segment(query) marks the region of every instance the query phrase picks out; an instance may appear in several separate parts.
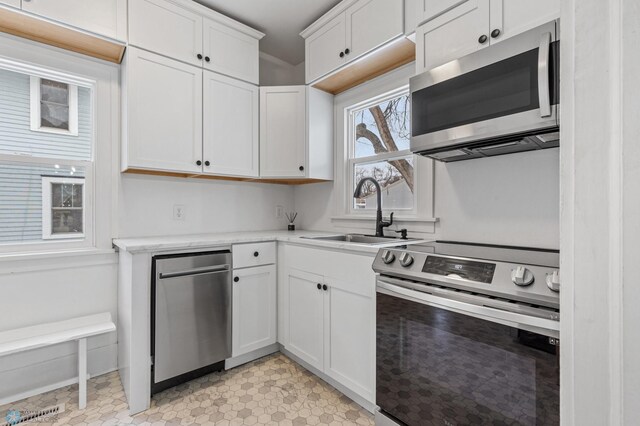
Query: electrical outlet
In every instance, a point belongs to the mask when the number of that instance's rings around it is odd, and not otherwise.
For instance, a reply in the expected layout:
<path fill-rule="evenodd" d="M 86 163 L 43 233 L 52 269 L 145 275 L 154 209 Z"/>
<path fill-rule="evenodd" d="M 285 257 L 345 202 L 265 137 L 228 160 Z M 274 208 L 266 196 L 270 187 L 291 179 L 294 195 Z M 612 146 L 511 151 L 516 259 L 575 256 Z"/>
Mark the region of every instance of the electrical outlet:
<path fill-rule="evenodd" d="M 184 221 L 185 219 L 185 206 L 183 205 L 174 205 L 173 208 L 173 219 L 177 221 Z"/>
<path fill-rule="evenodd" d="M 283 218 L 284 218 L 284 213 L 285 209 L 284 206 L 280 205 L 277 205 L 276 208 L 276 218 L 280 219 Z"/>

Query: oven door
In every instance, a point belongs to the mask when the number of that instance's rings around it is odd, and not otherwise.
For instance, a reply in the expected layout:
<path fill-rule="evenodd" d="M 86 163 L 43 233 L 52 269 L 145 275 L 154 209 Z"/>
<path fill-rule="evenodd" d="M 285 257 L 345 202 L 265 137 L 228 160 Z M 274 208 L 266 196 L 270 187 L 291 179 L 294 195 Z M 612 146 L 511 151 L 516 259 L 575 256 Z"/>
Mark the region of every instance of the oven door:
<path fill-rule="evenodd" d="M 382 414 L 400 424 L 415 425 L 452 425 L 488 424 L 559 425 L 559 369 L 558 322 L 449 299 L 405 288 L 378 277 L 377 290 L 377 355 L 376 402 Z"/>
<path fill-rule="evenodd" d="M 512 135 L 521 135 L 543 133 L 559 127 L 557 113 L 559 72 L 557 32 L 556 21 L 549 23 L 411 78 L 412 118 L 411 150 L 417 154 L 445 148 L 470 146 L 482 140 L 507 139 Z"/>

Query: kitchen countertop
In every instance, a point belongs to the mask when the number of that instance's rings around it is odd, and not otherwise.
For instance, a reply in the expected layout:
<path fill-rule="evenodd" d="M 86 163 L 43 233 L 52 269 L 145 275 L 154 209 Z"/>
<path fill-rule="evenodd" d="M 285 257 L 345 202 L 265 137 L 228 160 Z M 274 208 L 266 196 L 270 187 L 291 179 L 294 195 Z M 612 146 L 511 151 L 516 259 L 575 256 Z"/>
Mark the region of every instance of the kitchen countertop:
<path fill-rule="evenodd" d="M 386 244 L 372 245 L 339 241 L 309 239 L 304 237 L 345 235 L 338 232 L 272 230 L 274 231 L 256 231 L 182 235 L 156 237 L 122 238 L 113 240 L 113 245 L 120 249 L 131 253 L 205 248 L 215 246 L 255 242 L 279 241 L 298 244 L 365 253 L 377 253 L 380 248 L 402 245 L 402 240 L 393 240 Z M 429 240 L 415 240 L 404 244 L 415 244 Z"/>

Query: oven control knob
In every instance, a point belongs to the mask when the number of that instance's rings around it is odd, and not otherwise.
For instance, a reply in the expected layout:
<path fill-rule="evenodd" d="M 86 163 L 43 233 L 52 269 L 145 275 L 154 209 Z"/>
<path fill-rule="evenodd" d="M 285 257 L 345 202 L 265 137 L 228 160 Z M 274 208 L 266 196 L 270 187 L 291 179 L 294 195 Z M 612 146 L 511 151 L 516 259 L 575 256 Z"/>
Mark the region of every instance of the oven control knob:
<path fill-rule="evenodd" d="M 547 274 L 546 278 L 546 282 L 549 289 L 555 292 L 559 292 L 560 290 L 560 283 L 559 272 L 558 270 L 554 270 L 552 274 Z"/>
<path fill-rule="evenodd" d="M 523 266 L 518 266 L 512 270 L 511 274 L 512 282 L 519 286 L 527 286 L 533 283 L 534 279 L 532 272 Z"/>
<path fill-rule="evenodd" d="M 395 256 L 392 252 L 388 250 L 384 250 L 381 257 L 382 257 L 382 259 L 385 264 L 389 264 L 395 261 Z"/>
<path fill-rule="evenodd" d="M 400 255 L 399 260 L 400 264 L 404 267 L 408 267 L 409 266 L 413 263 L 414 259 L 413 258 L 409 253 L 404 252 Z"/>

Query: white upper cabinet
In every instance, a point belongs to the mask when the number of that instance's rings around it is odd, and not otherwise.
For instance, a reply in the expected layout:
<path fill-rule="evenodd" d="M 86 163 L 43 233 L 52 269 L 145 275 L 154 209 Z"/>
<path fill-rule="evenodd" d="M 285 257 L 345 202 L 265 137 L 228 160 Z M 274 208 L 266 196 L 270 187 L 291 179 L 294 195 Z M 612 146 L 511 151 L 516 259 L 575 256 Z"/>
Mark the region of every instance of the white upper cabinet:
<path fill-rule="evenodd" d="M 22 10 L 65 24 L 87 31 L 122 41 L 126 40 L 126 23 L 127 17 L 126 0 L 30 0 L 22 2 Z M 5 3 L 18 8 L 21 6 L 20 0 L 0 0 L 0 3 Z"/>
<path fill-rule="evenodd" d="M 492 44 L 508 38 L 555 19 L 560 16 L 560 0 L 538 0 L 534 1 L 522 0 L 491 0 L 491 23 L 490 32 Z M 496 29 L 500 33 L 495 37 L 492 36 L 497 33 Z"/>
<path fill-rule="evenodd" d="M 203 56 L 203 34 L 202 29 L 203 21 L 201 15 L 170 2 L 163 0 L 135 0 L 129 2 L 129 44 L 153 51 L 195 65 L 201 65 Z"/>
<path fill-rule="evenodd" d="M 306 39 L 305 43 L 306 59 L 306 78 L 307 82 L 313 81 L 339 67 L 345 63 L 346 36 L 345 15 L 340 14 Z"/>
<path fill-rule="evenodd" d="M 0 4 L 3 4 L 11 6 L 16 8 L 20 8 L 21 4 L 21 0 L 0 0 Z"/>
<path fill-rule="evenodd" d="M 404 24 L 404 17 L 403 0 L 360 0 L 345 11 L 346 28 L 346 47 L 345 51 L 348 62 L 352 58 L 356 58 L 403 34 Z"/>
<path fill-rule="evenodd" d="M 417 3 L 417 10 L 412 11 L 417 15 L 418 24 L 427 21 L 469 0 L 415 0 Z"/>
<path fill-rule="evenodd" d="M 223 74 L 236 77 L 255 84 L 259 84 L 259 57 L 258 53 L 259 45 L 258 39 L 230 28 L 210 19 L 204 19 L 204 42 L 205 68 Z"/>
<path fill-rule="evenodd" d="M 225 175 L 251 177 L 258 177 L 259 171 L 259 91 L 257 86 L 211 72 L 205 70 L 204 74 L 203 125 L 203 171 L 207 174 Z"/>
<path fill-rule="evenodd" d="M 288 178 L 333 180 L 333 96 L 320 90 L 304 86 L 272 86 L 260 88 L 260 176 L 271 178 Z"/>
<path fill-rule="evenodd" d="M 263 34 L 194 2 L 185 0 L 130 0 L 129 5 L 129 44 L 226 75 L 257 84 L 259 72 L 259 52 L 258 42 Z"/>
<path fill-rule="evenodd" d="M 264 177 L 288 177 L 301 178 L 305 177 L 306 136 L 305 109 L 306 97 L 305 86 L 260 87 L 260 174 Z"/>
<path fill-rule="evenodd" d="M 437 16 L 419 26 L 416 32 L 416 65 L 418 74 L 508 38 L 559 17 L 560 13 L 560 0 L 467 0 L 456 6 L 459 2 L 452 0 L 423 0 L 422 4 L 424 16 L 428 19 L 433 16 Z"/>
<path fill-rule="evenodd" d="M 232 356 L 236 357 L 276 343 L 276 265 L 265 266 L 234 270 L 232 322 Z"/>
<path fill-rule="evenodd" d="M 435 67 L 483 48 L 489 45 L 489 0 L 467 0 L 464 4 L 418 27 L 416 34 L 416 65 L 418 73 Z M 483 36 L 487 39 L 484 42 L 479 38 Z"/>
<path fill-rule="evenodd" d="M 134 168 L 181 172 L 202 172 L 202 167 L 198 164 L 202 159 L 202 69 L 192 66 L 148 52 L 130 47 L 128 50 L 123 79 L 126 86 L 125 105 L 123 110 L 125 129 L 123 152 L 124 160 L 123 168 Z"/>
<path fill-rule="evenodd" d="M 377 47 L 402 35 L 404 30 L 404 0 L 344 0 L 300 34 L 305 38 L 306 66 L 306 82 L 310 83 L 371 51 Z"/>

